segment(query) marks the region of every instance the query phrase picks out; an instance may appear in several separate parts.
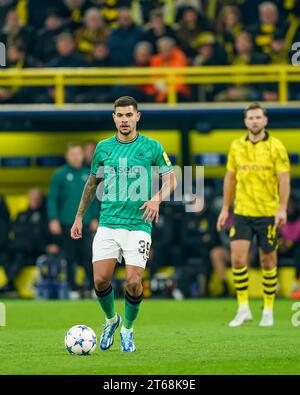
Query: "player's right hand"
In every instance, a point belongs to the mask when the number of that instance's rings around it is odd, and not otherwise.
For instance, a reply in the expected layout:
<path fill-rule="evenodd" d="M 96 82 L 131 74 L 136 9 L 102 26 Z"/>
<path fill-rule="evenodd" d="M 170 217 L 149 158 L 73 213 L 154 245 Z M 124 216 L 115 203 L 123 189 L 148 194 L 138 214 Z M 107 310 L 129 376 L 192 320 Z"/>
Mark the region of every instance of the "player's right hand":
<path fill-rule="evenodd" d="M 150 200 L 146 202 L 140 207 L 138 208 L 141 210 L 145 210 L 142 216 L 142 220 L 143 220 L 147 223 L 149 220 L 151 224 L 154 220 L 157 224 L 159 217 L 159 201 L 154 200 Z"/>
<path fill-rule="evenodd" d="M 220 213 L 218 218 L 216 228 L 217 226 L 217 231 L 220 232 L 225 225 L 229 214 L 228 211 L 228 209 L 223 208 Z"/>
<path fill-rule="evenodd" d="M 71 238 L 76 240 L 82 238 L 82 227 L 83 227 L 82 223 L 82 219 L 80 218 L 76 218 L 70 232 Z"/>

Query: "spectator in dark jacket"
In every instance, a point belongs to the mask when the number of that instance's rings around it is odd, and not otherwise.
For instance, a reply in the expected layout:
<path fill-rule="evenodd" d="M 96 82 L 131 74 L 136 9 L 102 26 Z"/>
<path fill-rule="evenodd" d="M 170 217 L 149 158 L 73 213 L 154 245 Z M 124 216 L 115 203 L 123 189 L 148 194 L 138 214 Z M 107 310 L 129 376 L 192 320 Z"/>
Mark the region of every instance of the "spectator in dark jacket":
<path fill-rule="evenodd" d="M 35 57 L 37 61 L 37 66 L 41 67 L 50 62 L 57 54 L 56 48 L 56 44 L 57 36 L 61 33 L 64 28 L 63 20 L 59 14 L 58 11 L 53 9 L 49 11 L 45 20 L 44 27 L 37 32 L 36 42 L 34 52 Z"/>
<path fill-rule="evenodd" d="M 218 38 L 224 47 L 226 51 L 228 58 L 230 64 L 234 55 L 234 42 L 237 35 L 243 30 L 242 16 L 239 8 L 234 6 L 224 6 L 220 12 L 218 16 L 216 26 L 217 30 Z"/>
<path fill-rule="evenodd" d="M 75 35 L 75 40 L 77 49 L 87 61 L 93 59 L 93 54 L 94 48 L 96 43 L 100 41 L 105 42 L 109 35 L 109 30 L 105 23 L 103 18 L 96 8 L 90 8 L 85 12 L 83 22 L 84 20 L 84 25 L 80 28 L 76 30 Z"/>
<path fill-rule="evenodd" d="M 52 9 L 57 9 L 62 18 L 64 17 L 60 13 L 62 2 L 62 0 L 28 0 L 24 2 L 19 0 L 16 0 L 23 5 L 27 3 L 27 10 L 25 7 L 25 12 L 23 6 L 21 12 L 27 14 L 28 20 L 27 18 L 26 24 L 30 25 L 36 30 L 42 29 L 45 24 L 46 19 L 49 11 L 54 10 Z M 24 15 L 23 18 L 24 20 Z"/>
<path fill-rule="evenodd" d="M 5 24 L 6 16 L 9 10 L 10 10 L 16 6 L 17 2 L 17 0 L 0 0 L 0 26 L 4 26 Z"/>
<path fill-rule="evenodd" d="M 38 188 L 32 188 L 28 194 L 28 209 L 18 214 L 17 218 L 12 224 L 12 230 L 14 237 L 12 241 L 12 248 L 14 257 L 13 262 L 9 269 L 9 279 L 13 280 L 21 268 L 25 266 L 35 265 L 37 257 L 44 252 L 48 235 L 48 224 L 43 195 Z"/>
<path fill-rule="evenodd" d="M 227 63 L 227 56 L 225 50 L 218 43 L 215 36 L 210 32 L 202 32 L 198 37 L 195 42 L 197 49 L 197 56 L 194 58 L 193 63 L 194 66 L 203 66 L 226 65 Z M 217 93 L 224 89 L 224 86 L 217 84 L 216 85 L 210 84 L 201 84 L 198 88 L 198 92 L 197 96 L 199 101 L 212 101 Z"/>
<path fill-rule="evenodd" d="M 213 31 L 213 27 L 206 17 L 200 14 L 192 7 L 186 7 L 183 12 L 179 24 L 178 28 L 176 31 L 176 36 L 179 44 L 189 58 L 192 58 L 196 53 L 194 43 L 197 38 L 202 32 Z"/>
<path fill-rule="evenodd" d="M 90 6 L 96 7 L 99 11 L 99 12 L 103 17 L 107 25 L 111 28 L 116 27 L 118 23 L 118 19 L 120 10 L 124 7 L 130 7 L 133 2 L 130 0 L 88 0 L 89 7 Z"/>
<path fill-rule="evenodd" d="M 0 103 L 10 104 L 21 103 L 30 103 L 34 102 L 35 95 L 39 90 L 39 88 L 29 87 L 22 87 L 14 86 L 10 87 L 4 86 L 0 88 Z M 30 55 L 26 55 L 24 48 L 20 45 L 15 44 L 11 44 L 7 49 L 7 68 L 21 69 L 34 66 L 34 62 Z"/>
<path fill-rule="evenodd" d="M 84 62 L 80 55 L 76 52 L 75 47 L 75 43 L 72 35 L 67 32 L 62 32 L 57 38 L 56 47 L 57 55 L 47 65 L 47 67 L 77 67 L 84 66 Z"/>
<path fill-rule="evenodd" d="M 62 18 L 66 20 L 66 23 L 69 29 L 73 31 L 82 26 L 83 15 L 89 6 L 89 3 L 85 0 L 60 0 L 60 7 L 59 11 L 62 17 Z"/>
<path fill-rule="evenodd" d="M 133 52 L 136 44 L 141 40 L 142 36 L 142 32 L 140 28 L 135 25 L 132 18 L 131 13 L 129 8 L 123 8 L 119 10 L 118 26 L 112 32 L 108 40 L 108 44 L 113 61 L 116 66 L 128 66 L 132 64 L 133 60 Z"/>
<path fill-rule="evenodd" d="M 278 30 L 274 34 L 271 45 L 271 49 L 269 54 L 270 60 L 270 64 L 277 65 L 284 64 L 286 65 L 290 63 L 289 56 L 289 48 L 287 47 L 287 43 L 285 35 L 283 31 Z M 278 101 L 279 85 L 276 81 L 275 83 L 267 83 L 263 85 L 262 96 L 263 100 L 268 101 Z"/>
<path fill-rule="evenodd" d="M 129 95 L 136 98 L 137 102 L 153 102 L 154 100 L 155 90 L 152 84 L 146 84 L 144 85 L 115 85 L 112 90 L 112 97 L 117 97 Z M 152 54 L 152 47 L 150 43 L 146 41 L 142 41 L 137 43 L 134 50 L 134 61 L 131 67 L 150 67 L 150 63 Z"/>
<path fill-rule="evenodd" d="M 269 1 L 265 1 L 259 5 L 259 19 L 258 23 L 249 26 L 247 29 L 251 34 L 253 38 L 256 51 L 265 53 L 269 54 L 271 50 L 271 45 L 275 31 L 279 29 L 286 33 L 288 28 L 288 23 L 280 19 L 280 15 L 277 6 L 273 2 Z"/>
<path fill-rule="evenodd" d="M 57 55 L 45 66 L 56 68 L 79 67 L 86 66 L 83 60 L 80 56 L 75 49 L 75 43 L 73 38 L 71 34 L 67 32 L 62 32 L 57 38 L 56 47 Z M 70 102 L 74 102 L 76 94 L 80 94 L 80 87 L 69 86 L 65 88 L 65 101 Z M 54 102 L 54 88 L 47 88 L 45 93 L 38 98 L 38 102 Z"/>
<path fill-rule="evenodd" d="M 76 88 L 80 91 L 76 94 L 75 103 L 98 103 L 111 101 L 112 95 L 112 87 L 108 85 L 94 85 L 90 86 L 83 86 Z M 113 67 L 112 57 L 109 50 L 108 45 L 104 42 L 100 41 L 93 44 L 93 50 L 91 56 L 91 60 L 86 62 L 86 67 L 106 68 Z"/>
<path fill-rule="evenodd" d="M 254 52 L 253 49 L 252 37 L 247 31 L 241 31 L 237 36 L 235 40 L 235 50 L 236 52 L 233 58 L 232 63 L 234 65 L 241 65 L 264 64 L 268 64 L 269 58 L 266 54 Z M 258 100 L 261 96 L 261 92 L 262 86 L 258 85 L 249 84 L 245 82 L 241 82 L 230 86 L 226 89 L 216 95 L 216 101 L 237 101 Z"/>
<path fill-rule="evenodd" d="M 172 27 L 166 25 L 164 21 L 164 17 L 162 11 L 158 9 L 151 11 L 150 16 L 150 22 L 146 25 L 145 30 L 143 36 L 143 41 L 148 41 L 151 45 L 153 50 L 153 54 L 157 54 L 158 50 L 157 43 L 160 38 L 165 37 L 170 37 L 176 40 L 175 32 Z"/>
<path fill-rule="evenodd" d="M 14 9 L 10 9 L 7 14 L 4 27 L 0 30 L 0 42 L 4 43 L 7 48 L 12 45 L 16 45 L 16 46 L 24 48 L 26 54 L 30 54 L 32 49 L 33 29 L 28 26 L 21 26 L 19 19 L 18 12 Z"/>

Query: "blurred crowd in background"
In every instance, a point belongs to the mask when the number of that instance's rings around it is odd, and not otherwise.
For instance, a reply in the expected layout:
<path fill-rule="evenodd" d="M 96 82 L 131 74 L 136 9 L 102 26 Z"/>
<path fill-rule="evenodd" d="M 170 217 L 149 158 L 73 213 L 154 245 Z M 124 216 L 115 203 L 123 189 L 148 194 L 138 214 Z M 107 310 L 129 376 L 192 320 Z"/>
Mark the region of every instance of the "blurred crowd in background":
<path fill-rule="evenodd" d="M 7 68 L 48 67 L 162 67 L 274 64 L 289 64 L 291 60 L 291 47 L 293 42 L 300 41 L 300 0 L 275 0 L 271 1 L 251 0 L 95 0 L 0 0 L 0 41 L 7 46 Z M 274 101 L 278 99 L 278 84 L 274 83 L 219 85 L 210 84 L 189 86 L 179 81 L 176 87 L 180 102 L 203 101 L 236 101 L 259 100 Z M 125 93 L 134 96 L 140 102 L 155 102 L 162 103 L 166 101 L 167 87 L 159 80 L 157 83 L 141 86 L 124 87 L 120 86 L 68 87 L 66 91 L 66 102 L 78 103 L 108 102 Z M 0 103 L 53 103 L 54 89 L 50 87 L 19 88 L 0 87 Z M 299 99 L 299 83 L 289 84 L 289 100 Z"/>

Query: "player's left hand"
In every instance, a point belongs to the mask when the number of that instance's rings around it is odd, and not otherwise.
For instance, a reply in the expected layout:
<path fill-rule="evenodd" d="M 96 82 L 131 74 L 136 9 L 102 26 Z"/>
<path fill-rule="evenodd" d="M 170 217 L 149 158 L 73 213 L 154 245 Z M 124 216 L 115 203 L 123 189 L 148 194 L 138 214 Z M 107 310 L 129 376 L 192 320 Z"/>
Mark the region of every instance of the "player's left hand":
<path fill-rule="evenodd" d="M 276 216 L 275 217 L 275 223 L 276 227 L 281 228 L 286 224 L 287 220 L 287 215 L 286 210 L 282 209 L 279 209 Z"/>
<path fill-rule="evenodd" d="M 151 224 L 154 220 L 157 224 L 159 217 L 159 201 L 153 201 L 151 200 L 146 202 L 138 209 L 142 210 L 145 209 L 145 211 L 142 216 L 142 219 L 144 219 L 146 223 L 147 223 L 150 218 L 150 222 Z"/>

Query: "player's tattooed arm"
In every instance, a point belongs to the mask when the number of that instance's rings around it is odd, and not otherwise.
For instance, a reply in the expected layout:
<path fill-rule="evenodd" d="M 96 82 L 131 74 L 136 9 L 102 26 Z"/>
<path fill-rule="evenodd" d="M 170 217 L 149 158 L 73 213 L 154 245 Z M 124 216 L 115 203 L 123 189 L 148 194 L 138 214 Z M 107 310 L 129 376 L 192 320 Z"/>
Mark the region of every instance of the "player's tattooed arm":
<path fill-rule="evenodd" d="M 100 181 L 100 179 L 96 178 L 97 177 L 91 174 L 88 179 L 85 185 L 81 198 L 77 212 L 76 217 L 79 218 L 77 217 L 83 218 L 84 215 L 87 209 L 91 203 L 94 199 L 96 194 L 97 187 Z"/>
<path fill-rule="evenodd" d="M 85 185 L 79 205 L 76 216 L 74 222 L 70 231 L 70 235 L 72 239 L 76 240 L 82 238 L 82 233 L 83 225 L 82 220 L 85 213 L 88 207 L 95 197 L 97 186 L 101 179 L 97 178 L 93 175 L 90 175 Z"/>

